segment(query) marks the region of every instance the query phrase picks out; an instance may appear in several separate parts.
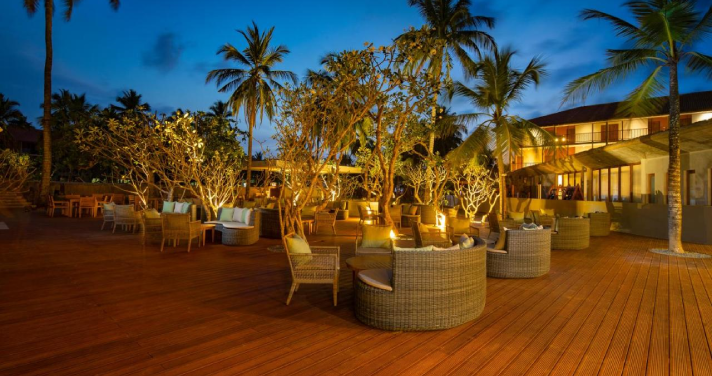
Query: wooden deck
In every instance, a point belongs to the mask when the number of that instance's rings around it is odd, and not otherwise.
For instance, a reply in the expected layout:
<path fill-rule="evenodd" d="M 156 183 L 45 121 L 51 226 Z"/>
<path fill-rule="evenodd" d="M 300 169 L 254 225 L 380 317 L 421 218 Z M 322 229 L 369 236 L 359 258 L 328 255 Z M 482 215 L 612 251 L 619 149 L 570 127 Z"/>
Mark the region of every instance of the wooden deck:
<path fill-rule="evenodd" d="M 156 246 L 141 247 L 135 234 L 99 230 L 101 222 L 95 219 L 46 218 L 40 213 L 0 213 L 0 221 L 7 222 L 11 230 L 0 230 L 0 374 L 22 375 L 43 374 L 242 374 L 365 375 L 372 374 L 595 375 L 712 375 L 712 260 L 670 258 L 647 252 L 648 248 L 665 246 L 663 241 L 615 233 L 606 238 L 593 238 L 589 249 L 581 251 L 552 251 L 552 271 L 546 276 L 531 280 L 488 280 L 486 309 L 478 320 L 446 331 L 410 333 L 383 332 L 364 326 L 353 316 L 351 274 L 343 269 L 338 307 L 331 306 L 330 286 L 302 286 L 289 306 L 284 305 L 290 281 L 285 254 L 268 252 L 265 247 L 280 242 L 266 239 L 251 247 L 228 247 L 210 244 L 186 254 L 185 247 L 169 248 L 162 255 Z M 343 236 L 312 236 L 311 242 L 342 245 L 342 260 L 353 254 L 354 221 L 338 224 Z M 689 244 L 687 250 L 712 254 L 712 247 Z"/>

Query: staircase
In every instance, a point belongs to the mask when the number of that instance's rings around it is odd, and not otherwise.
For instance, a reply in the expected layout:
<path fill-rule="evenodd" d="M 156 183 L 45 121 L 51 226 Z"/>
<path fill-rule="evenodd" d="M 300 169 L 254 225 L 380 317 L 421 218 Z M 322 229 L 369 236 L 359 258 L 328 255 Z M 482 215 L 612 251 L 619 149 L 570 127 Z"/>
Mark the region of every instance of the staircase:
<path fill-rule="evenodd" d="M 24 198 L 21 193 L 17 192 L 0 192 L 0 208 L 7 209 L 21 209 L 29 207 L 30 205 Z"/>

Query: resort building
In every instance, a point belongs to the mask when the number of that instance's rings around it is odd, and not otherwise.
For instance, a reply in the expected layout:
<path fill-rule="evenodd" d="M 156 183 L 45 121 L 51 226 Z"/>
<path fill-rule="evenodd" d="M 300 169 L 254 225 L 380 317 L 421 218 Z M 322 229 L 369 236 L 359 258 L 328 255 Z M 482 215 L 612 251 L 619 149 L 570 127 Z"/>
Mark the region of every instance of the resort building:
<path fill-rule="evenodd" d="M 647 117 L 623 118 L 617 115 L 619 103 L 612 103 L 580 107 L 532 119 L 532 122 L 555 135 L 556 149 L 530 146 L 522 149 L 521 155 L 513 162 L 508 195 L 514 199 L 573 200 L 608 203 L 604 209 L 612 213 L 619 229 L 636 232 L 635 216 L 655 210 L 655 217 L 660 219 L 660 231 L 650 231 L 651 221 L 639 221 L 646 224 L 645 233 L 666 236 L 666 220 L 668 152 L 668 103 L 662 98 L 663 104 L 657 114 Z M 712 90 L 681 95 L 681 130 L 680 134 L 682 182 L 684 236 L 690 241 L 711 242 L 712 214 L 712 119 Z"/>

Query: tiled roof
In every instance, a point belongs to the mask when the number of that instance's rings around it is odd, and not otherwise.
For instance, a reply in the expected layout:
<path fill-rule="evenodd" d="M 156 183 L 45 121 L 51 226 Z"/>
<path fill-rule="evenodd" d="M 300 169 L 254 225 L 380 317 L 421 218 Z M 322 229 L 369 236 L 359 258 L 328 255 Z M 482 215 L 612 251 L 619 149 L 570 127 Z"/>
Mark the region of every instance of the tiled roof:
<path fill-rule="evenodd" d="M 595 122 L 627 117 L 617 113 L 618 106 L 621 102 L 603 104 L 579 107 L 531 119 L 530 121 L 540 126 L 547 126 Z M 688 113 L 708 111 L 712 111 L 712 91 L 704 91 L 680 95 L 680 99 L 681 113 Z M 651 115 L 667 115 L 669 112 L 669 103 L 667 97 L 660 97 L 663 104 L 656 113 Z"/>

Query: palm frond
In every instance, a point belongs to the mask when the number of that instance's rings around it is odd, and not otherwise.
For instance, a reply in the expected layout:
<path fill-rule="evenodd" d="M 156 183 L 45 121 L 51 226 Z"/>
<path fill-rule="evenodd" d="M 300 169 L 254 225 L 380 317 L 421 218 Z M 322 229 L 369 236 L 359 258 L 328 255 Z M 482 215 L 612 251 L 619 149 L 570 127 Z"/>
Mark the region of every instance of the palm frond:
<path fill-rule="evenodd" d="M 703 74 L 706 74 L 708 78 L 712 79 L 712 56 L 707 55 L 697 52 L 688 52 L 686 55 L 686 65 L 688 69 L 692 72 L 699 72 Z"/>
<path fill-rule="evenodd" d="M 618 113 L 624 116 L 639 116 L 650 115 L 659 110 L 660 102 L 654 98 L 662 93 L 665 87 L 660 81 L 658 77 L 663 67 L 658 65 L 653 71 L 643 82 L 640 86 L 635 89 L 619 106 Z"/>
<path fill-rule="evenodd" d="M 645 63 L 645 60 L 635 60 L 601 69 L 596 72 L 579 78 L 571 82 L 566 86 L 564 99 L 562 101 L 562 105 L 568 102 L 575 102 L 584 101 L 592 91 L 601 91 L 617 80 L 622 80 L 633 71 Z"/>
<path fill-rule="evenodd" d="M 37 9 L 38 9 L 40 0 L 23 0 L 23 4 L 28 13 L 28 14 L 32 15 L 36 13 Z"/>
<path fill-rule="evenodd" d="M 612 24 L 618 35 L 631 39 L 636 37 L 641 36 L 642 32 L 639 28 L 628 22 L 618 17 L 599 11 L 591 9 L 586 9 L 581 12 L 581 16 L 583 20 L 598 19 L 606 21 Z"/>
<path fill-rule="evenodd" d="M 454 163 L 462 163 L 472 158 L 477 154 L 482 153 L 488 149 L 491 142 L 491 134 L 488 127 L 484 126 L 479 126 L 456 148 L 448 153 L 445 158 Z"/>

